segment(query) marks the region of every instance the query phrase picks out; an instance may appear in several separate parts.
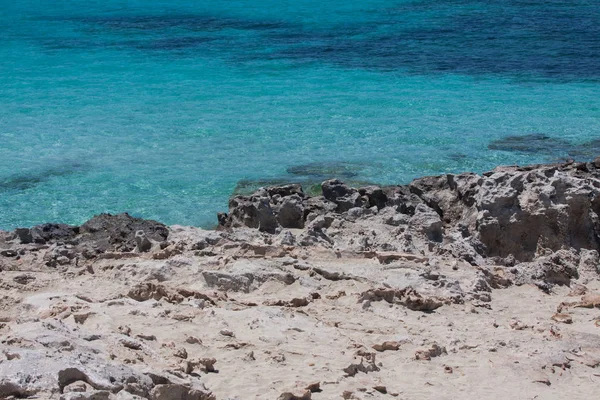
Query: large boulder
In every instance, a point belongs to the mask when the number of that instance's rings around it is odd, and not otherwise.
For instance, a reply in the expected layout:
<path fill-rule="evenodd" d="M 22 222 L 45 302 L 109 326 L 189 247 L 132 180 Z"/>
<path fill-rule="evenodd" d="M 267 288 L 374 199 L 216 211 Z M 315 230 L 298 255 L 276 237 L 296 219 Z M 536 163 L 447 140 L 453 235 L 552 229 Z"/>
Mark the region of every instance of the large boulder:
<path fill-rule="evenodd" d="M 271 203 L 271 199 L 266 190 L 263 189 L 250 196 L 238 196 L 230 199 L 229 204 L 230 212 L 227 219 L 223 220 L 225 224 L 230 227 L 239 227 L 243 226 L 258 229 L 265 232 L 274 233 L 278 225 L 277 219 Z"/>
<path fill-rule="evenodd" d="M 476 197 L 477 215 L 477 236 L 486 247 L 488 256 L 513 257 L 520 261 L 531 261 L 544 249 L 555 251 L 572 248 L 596 250 L 600 249 L 600 180 L 597 171 L 580 177 L 577 168 L 569 165 L 540 166 L 536 169 L 500 168 L 485 176 Z"/>
<path fill-rule="evenodd" d="M 294 184 L 290 185 L 261 188 L 250 196 L 236 196 L 231 198 L 229 202 L 229 214 L 218 214 L 219 226 L 227 228 L 243 227 L 256 228 L 263 232 L 274 233 L 280 228 L 294 228 L 299 229 L 304 228 L 308 216 L 313 217 L 336 209 L 337 205 L 320 197 L 307 197 L 302 190 L 301 185 Z"/>
<path fill-rule="evenodd" d="M 409 186 L 397 186 L 393 187 L 388 187 L 386 193 L 387 200 L 386 205 L 394 208 L 396 212 L 408 215 L 413 215 L 417 206 L 425 202 L 416 194 L 411 192 Z"/>
<path fill-rule="evenodd" d="M 424 204 L 421 204 L 416 207 L 415 212 L 409 221 L 409 230 L 418 234 L 424 235 L 429 241 L 438 242 L 442 242 L 443 238 L 443 224 L 438 213 L 436 211 Z"/>
<path fill-rule="evenodd" d="M 286 228 L 304 228 L 304 208 L 301 197 L 297 194 L 292 194 L 282 199 L 276 206 L 276 210 L 277 220 L 280 226 Z"/>
<path fill-rule="evenodd" d="M 334 178 L 333 180 L 329 180 L 322 183 L 322 191 L 325 199 L 331 201 L 337 205 L 336 212 L 341 213 L 347 211 L 355 207 L 361 207 L 365 205 L 368 205 L 369 199 L 362 197 L 357 189 L 349 187 L 342 182 Z"/>
<path fill-rule="evenodd" d="M 367 186 L 359 188 L 358 191 L 361 196 L 365 196 L 368 200 L 368 207 L 377 207 L 377 209 L 383 209 L 387 204 L 388 198 L 386 193 L 381 187 L 373 185 L 369 185 L 371 186 Z"/>

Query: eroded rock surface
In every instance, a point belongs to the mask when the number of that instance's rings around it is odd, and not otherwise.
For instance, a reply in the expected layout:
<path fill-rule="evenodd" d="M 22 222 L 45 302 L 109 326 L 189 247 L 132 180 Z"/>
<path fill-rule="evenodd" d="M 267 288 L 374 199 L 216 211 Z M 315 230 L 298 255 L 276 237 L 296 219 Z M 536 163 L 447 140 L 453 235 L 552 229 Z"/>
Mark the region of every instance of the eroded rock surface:
<path fill-rule="evenodd" d="M 323 196 L 308 196 L 298 184 L 264 188 L 251 195 L 232 198 L 229 215 L 220 215 L 221 228 L 211 231 L 141 220 L 125 214 L 97 216 L 78 228 L 54 223 L 0 234 L 0 398 L 97 399 L 235 399 L 258 398 L 362 399 L 407 398 L 590 398 L 597 390 L 593 378 L 600 370 L 600 287 L 599 224 L 600 160 L 590 163 L 573 163 L 524 167 L 502 167 L 488 173 L 424 177 L 404 186 L 351 188 L 337 179 L 323 182 Z"/>
<path fill-rule="evenodd" d="M 350 188 L 337 179 L 323 182 L 323 197 L 304 196 L 299 190 L 271 195 L 275 189 L 265 189 L 249 197 L 237 196 L 230 204 L 230 216 L 221 220 L 223 228 L 248 226 L 274 233 L 280 232 L 286 228 L 305 228 L 298 235 L 301 245 L 320 245 L 334 249 L 356 251 L 378 251 L 397 250 L 418 254 L 439 256 L 447 254 L 475 265 L 496 264 L 511 266 L 543 257 L 551 258 L 540 268 L 552 270 L 570 251 L 576 258 L 581 250 L 596 251 L 600 250 L 600 172 L 595 162 L 542 165 L 527 167 L 500 167 L 488 173 L 451 175 L 420 178 L 405 186 Z M 288 198 L 298 207 L 292 222 L 286 213 L 284 225 L 279 223 L 278 205 Z M 259 198 L 261 206 L 248 210 L 245 204 Z M 556 279 L 556 283 L 562 283 L 564 279 Z"/>

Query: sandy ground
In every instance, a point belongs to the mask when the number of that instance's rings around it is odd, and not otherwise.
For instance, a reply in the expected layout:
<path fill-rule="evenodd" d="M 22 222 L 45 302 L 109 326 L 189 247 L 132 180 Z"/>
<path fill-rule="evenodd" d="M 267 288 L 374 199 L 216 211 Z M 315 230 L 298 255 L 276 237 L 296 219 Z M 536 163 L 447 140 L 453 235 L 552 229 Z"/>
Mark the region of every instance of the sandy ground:
<path fill-rule="evenodd" d="M 146 370 L 165 371 L 185 379 L 188 374 L 202 381 L 217 399 L 276 399 L 280 398 L 345 399 L 483 399 L 581 399 L 593 397 L 600 381 L 600 309 L 566 306 L 555 316 L 561 302 L 579 303 L 583 294 L 600 293 L 598 278 L 555 287 L 549 295 L 532 285 L 510 286 L 489 291 L 491 301 L 469 300 L 444 301 L 444 305 L 429 312 L 408 309 L 405 305 L 379 298 L 365 299 L 364 293 L 372 289 L 414 286 L 414 280 L 428 267 L 422 260 L 397 260 L 386 265 L 372 258 L 338 256 L 328 251 L 299 254 L 230 259 L 219 254 L 211 255 L 178 254 L 165 260 L 155 260 L 151 254 L 137 254 L 118 259 L 102 259 L 76 266 L 47 268 L 24 256 L 21 260 L 4 257 L 4 270 L 0 276 L 0 342 L 5 356 L 0 365 L 15 361 L 10 356 L 28 348 L 55 358 L 75 352 L 93 351 L 114 362 Z M 431 283 L 461 282 L 476 275 L 479 267 L 441 259 Z M 214 373 L 198 367 L 186 372 L 188 361 L 215 358 Z M 136 287 L 164 292 L 162 298 L 134 299 Z M 41 340 L 50 332 L 68 332 L 69 340 Z M 39 391 L 36 398 L 57 398 L 62 395 L 55 390 Z M 223 274 L 220 281 L 208 284 L 206 272 Z M 189 290 L 178 299 L 167 298 L 182 288 Z M 440 300 L 448 294 L 440 289 Z"/>

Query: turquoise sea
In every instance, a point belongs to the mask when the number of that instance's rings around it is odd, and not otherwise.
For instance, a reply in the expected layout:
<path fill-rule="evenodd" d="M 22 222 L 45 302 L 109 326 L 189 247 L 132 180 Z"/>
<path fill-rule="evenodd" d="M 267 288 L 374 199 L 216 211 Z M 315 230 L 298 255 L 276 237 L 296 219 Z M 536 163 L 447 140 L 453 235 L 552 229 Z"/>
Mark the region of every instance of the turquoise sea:
<path fill-rule="evenodd" d="M 52 221 L 78 224 L 101 212 L 123 212 L 172 224 L 214 226 L 217 211 L 226 211 L 228 198 L 240 182 L 247 186 L 273 181 L 314 181 L 335 174 L 352 181 L 388 184 L 403 183 L 422 175 L 490 169 L 499 164 L 525 164 L 571 158 L 585 160 L 600 154 L 600 2 L 596 0 L 443 0 L 431 1 L 409 0 L 252 0 L 129 0 L 0 0 L 0 230 Z"/>

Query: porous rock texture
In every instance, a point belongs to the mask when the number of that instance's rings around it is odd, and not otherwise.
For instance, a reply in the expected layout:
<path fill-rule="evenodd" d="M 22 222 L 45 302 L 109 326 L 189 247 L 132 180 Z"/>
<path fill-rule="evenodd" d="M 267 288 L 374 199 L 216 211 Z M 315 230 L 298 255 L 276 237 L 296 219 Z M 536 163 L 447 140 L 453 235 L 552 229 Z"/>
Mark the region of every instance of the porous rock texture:
<path fill-rule="evenodd" d="M 569 163 L 523 167 L 501 167 L 480 175 L 472 173 L 419 178 L 404 186 L 352 188 L 335 179 L 323 182 L 323 196 L 315 197 L 305 196 L 300 187 L 291 185 L 285 188 L 265 188 L 249 196 L 239 196 L 231 200 L 229 216 L 221 216 L 221 226 L 225 228 L 247 226 L 268 232 L 281 234 L 286 228 L 306 227 L 298 236 L 299 244 L 317 243 L 333 249 L 351 251 L 399 251 L 432 256 L 448 254 L 475 265 L 497 264 L 518 267 L 534 260 L 543 265 L 577 262 L 582 250 L 599 252 L 600 243 L 600 161 L 588 163 Z M 280 217 L 282 208 L 292 196 L 295 211 L 292 219 L 286 209 L 285 218 Z M 565 274 L 577 274 L 567 266 Z"/>
<path fill-rule="evenodd" d="M 219 215 L 220 227 L 212 231 L 142 220 L 123 214 L 98 216 L 78 227 L 52 224 L 0 233 L 0 398 L 89 399 L 371 399 L 588 398 L 595 395 L 600 374 L 600 333 L 599 226 L 600 160 L 594 162 L 498 168 L 488 173 L 425 177 L 403 186 L 352 188 L 337 180 L 323 182 L 323 196 L 307 196 L 298 184 L 264 188 L 251 195 L 232 198 L 229 213 Z"/>

